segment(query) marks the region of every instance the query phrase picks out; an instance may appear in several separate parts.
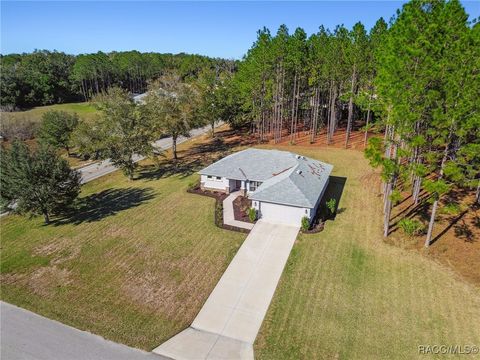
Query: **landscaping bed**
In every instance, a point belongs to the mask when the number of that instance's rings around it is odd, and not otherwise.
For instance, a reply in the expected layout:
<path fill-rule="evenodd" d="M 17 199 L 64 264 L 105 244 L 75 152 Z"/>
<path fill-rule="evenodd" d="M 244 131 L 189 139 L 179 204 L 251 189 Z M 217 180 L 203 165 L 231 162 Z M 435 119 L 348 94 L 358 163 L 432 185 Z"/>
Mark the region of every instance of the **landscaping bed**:
<path fill-rule="evenodd" d="M 195 183 L 190 185 L 187 192 L 204 196 L 211 197 L 216 199 L 215 206 L 215 225 L 223 229 L 245 233 L 249 233 L 250 230 L 229 225 L 223 223 L 223 202 L 229 195 L 222 192 L 206 190 L 201 189 L 199 183 Z"/>
<path fill-rule="evenodd" d="M 249 216 L 249 210 L 252 206 L 252 201 L 246 197 L 244 196 L 238 196 L 233 202 L 234 217 L 235 219 L 236 220 L 244 222 L 251 223 Z"/>

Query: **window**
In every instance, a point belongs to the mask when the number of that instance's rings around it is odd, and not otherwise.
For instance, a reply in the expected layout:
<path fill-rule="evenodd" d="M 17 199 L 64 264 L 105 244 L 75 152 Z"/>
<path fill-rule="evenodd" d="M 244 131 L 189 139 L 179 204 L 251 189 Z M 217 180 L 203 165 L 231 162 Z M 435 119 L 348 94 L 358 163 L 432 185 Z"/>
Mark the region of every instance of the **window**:
<path fill-rule="evenodd" d="M 305 209 L 305 214 L 308 214 L 308 209 Z"/>
<path fill-rule="evenodd" d="M 217 176 L 216 179 L 217 180 L 219 181 L 223 179 L 222 178 Z"/>
<path fill-rule="evenodd" d="M 261 182 L 255 181 L 251 181 L 250 184 L 249 191 L 252 192 L 256 190 L 257 190 L 257 188 L 263 183 Z"/>
<path fill-rule="evenodd" d="M 212 179 L 212 176 L 208 175 L 207 178 L 208 179 Z"/>

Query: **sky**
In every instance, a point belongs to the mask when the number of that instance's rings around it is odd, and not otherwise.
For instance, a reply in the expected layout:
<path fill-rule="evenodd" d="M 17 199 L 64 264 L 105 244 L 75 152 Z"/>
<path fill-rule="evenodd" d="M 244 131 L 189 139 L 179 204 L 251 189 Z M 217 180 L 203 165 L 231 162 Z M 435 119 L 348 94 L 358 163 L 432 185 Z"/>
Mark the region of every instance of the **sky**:
<path fill-rule="evenodd" d="M 332 30 L 338 23 L 350 28 L 360 20 L 369 30 L 380 16 L 388 21 L 402 5 L 404 1 L 366 1 L 274 2 L 230 1 L 226 2 L 186 1 L 173 2 L 153 1 L 7 1 L 1 0 L 1 37 L 0 50 L 2 54 L 28 52 L 38 49 L 57 50 L 72 54 L 95 52 L 134 50 L 145 52 L 177 53 L 182 52 L 234 59 L 240 59 L 255 41 L 257 30 L 265 26 L 275 33 L 279 25 L 286 24 L 292 33 L 296 27 L 301 27 L 309 34 L 316 32 L 321 24 Z M 480 16 L 480 0 L 461 1 L 472 19 Z"/>

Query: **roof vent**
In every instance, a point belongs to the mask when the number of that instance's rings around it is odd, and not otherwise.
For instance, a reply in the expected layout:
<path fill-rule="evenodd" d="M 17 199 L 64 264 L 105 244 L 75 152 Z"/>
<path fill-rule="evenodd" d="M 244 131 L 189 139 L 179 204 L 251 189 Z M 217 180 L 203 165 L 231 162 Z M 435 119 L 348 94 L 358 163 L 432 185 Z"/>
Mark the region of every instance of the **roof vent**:
<path fill-rule="evenodd" d="M 306 157 L 304 156 L 301 157 L 303 158 L 301 159 L 306 160 Z"/>
<path fill-rule="evenodd" d="M 296 170 L 296 173 L 300 175 L 302 174 L 302 171 L 300 170 Z"/>
<path fill-rule="evenodd" d="M 300 159 L 301 157 L 301 156 L 297 154 L 296 157 L 296 159 Z"/>

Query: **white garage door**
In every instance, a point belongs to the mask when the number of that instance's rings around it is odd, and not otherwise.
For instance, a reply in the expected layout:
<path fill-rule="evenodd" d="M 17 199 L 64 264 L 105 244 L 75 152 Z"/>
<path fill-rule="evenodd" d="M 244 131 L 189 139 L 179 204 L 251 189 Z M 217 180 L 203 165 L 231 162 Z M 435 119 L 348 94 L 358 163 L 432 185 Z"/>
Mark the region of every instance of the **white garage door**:
<path fill-rule="evenodd" d="M 307 215 L 304 208 L 283 205 L 261 202 L 260 205 L 260 210 L 261 218 L 268 222 L 279 223 L 297 226 L 300 226 L 302 217 Z"/>

